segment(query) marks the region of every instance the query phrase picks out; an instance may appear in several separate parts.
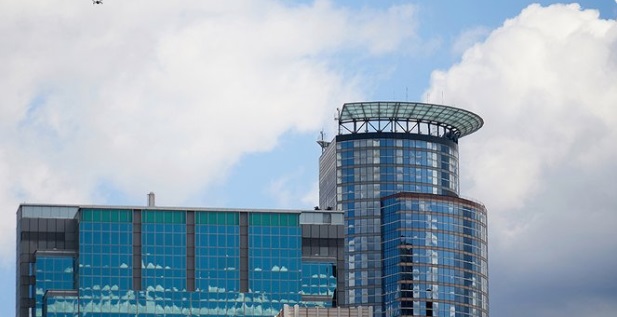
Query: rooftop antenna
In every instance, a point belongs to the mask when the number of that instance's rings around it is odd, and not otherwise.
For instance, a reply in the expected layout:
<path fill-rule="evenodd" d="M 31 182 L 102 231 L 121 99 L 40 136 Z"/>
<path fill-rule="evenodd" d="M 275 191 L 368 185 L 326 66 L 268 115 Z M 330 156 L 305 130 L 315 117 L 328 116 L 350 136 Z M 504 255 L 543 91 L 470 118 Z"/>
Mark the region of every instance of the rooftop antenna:
<path fill-rule="evenodd" d="M 322 154 L 330 144 L 332 142 L 328 142 L 324 140 L 325 138 L 323 128 L 320 132 L 320 140 L 317 141 L 317 142 L 320 146 L 322 149 Z"/>

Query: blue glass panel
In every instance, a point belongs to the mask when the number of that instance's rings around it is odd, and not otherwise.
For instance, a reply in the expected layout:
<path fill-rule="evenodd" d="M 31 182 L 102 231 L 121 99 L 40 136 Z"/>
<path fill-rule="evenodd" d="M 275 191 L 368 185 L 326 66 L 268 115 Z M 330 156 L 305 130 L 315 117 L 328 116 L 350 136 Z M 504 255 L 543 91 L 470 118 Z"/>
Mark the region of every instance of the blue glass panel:
<path fill-rule="evenodd" d="M 34 266 L 35 274 L 35 297 L 35 316 L 42 316 L 43 312 L 43 297 L 48 290 L 71 290 L 75 289 L 75 275 L 74 260 L 73 256 L 53 255 L 41 255 L 37 254 Z"/>

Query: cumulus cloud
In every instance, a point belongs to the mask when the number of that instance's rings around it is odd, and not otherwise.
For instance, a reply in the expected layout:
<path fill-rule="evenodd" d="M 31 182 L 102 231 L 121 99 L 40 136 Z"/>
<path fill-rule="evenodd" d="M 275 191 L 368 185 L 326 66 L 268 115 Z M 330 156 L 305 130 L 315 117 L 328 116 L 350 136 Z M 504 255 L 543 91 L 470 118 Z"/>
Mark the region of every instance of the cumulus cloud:
<path fill-rule="evenodd" d="M 501 316 L 556 316 L 565 314 L 563 303 L 580 303 L 566 314 L 583 314 L 591 308 L 597 316 L 614 316 L 614 305 L 602 305 L 602 310 L 593 309 L 597 302 L 614 303 L 617 281 L 614 269 L 617 265 L 616 212 L 617 147 L 614 142 L 617 138 L 617 21 L 600 19 L 597 10 L 582 10 L 577 4 L 544 6 L 532 5 L 494 31 L 483 41 L 472 46 L 463 54 L 460 62 L 447 70 L 433 72 L 428 95 L 444 91 L 450 104 L 466 108 L 480 114 L 485 120 L 485 125 L 477 134 L 461 140 L 462 186 L 466 193 L 485 202 L 489 210 L 491 279 L 491 300 L 492 313 Z"/>
<path fill-rule="evenodd" d="M 3 1 L 0 16 L 0 74 L 0 178 L 0 199 L 5 215 L 13 215 L 18 203 L 23 201 L 69 203 L 90 202 L 107 203 L 102 188 L 130 197 L 140 197 L 151 190 L 164 192 L 167 204 L 182 203 L 209 185 L 224 178 L 227 170 L 244 154 L 272 149 L 282 133 L 315 131 L 330 117 L 333 109 L 345 101 L 362 99 L 361 74 L 340 71 L 335 63 L 337 55 L 351 53 L 368 58 L 395 50 L 414 34 L 414 7 L 405 5 L 379 10 L 354 11 L 323 1 L 291 6 L 277 1 L 227 1 L 223 2 L 185 1 L 181 3 L 144 1 L 110 2 L 97 6 L 83 2 L 61 1 L 31 3 Z M 10 221 L 2 224 L 1 254 L 13 254 L 14 224 Z"/>
<path fill-rule="evenodd" d="M 452 45 L 452 52 L 457 55 L 461 55 L 463 53 L 469 48 L 475 44 L 484 40 L 489 33 L 490 35 L 491 29 L 483 26 L 477 26 L 465 30 L 461 32 Z"/>

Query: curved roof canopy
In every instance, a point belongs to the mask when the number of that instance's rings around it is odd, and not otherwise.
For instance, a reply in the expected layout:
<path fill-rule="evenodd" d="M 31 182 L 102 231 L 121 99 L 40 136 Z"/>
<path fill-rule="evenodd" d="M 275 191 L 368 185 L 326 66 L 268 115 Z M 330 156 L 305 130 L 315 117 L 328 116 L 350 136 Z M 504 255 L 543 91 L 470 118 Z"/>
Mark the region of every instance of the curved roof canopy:
<path fill-rule="evenodd" d="M 460 137 L 473 133 L 483 126 L 483 121 L 481 117 L 469 111 L 444 105 L 422 103 L 404 102 L 359 102 L 357 103 L 345 103 L 339 115 L 339 125 L 350 122 L 377 121 L 406 121 L 425 122 L 446 127 L 460 133 Z"/>

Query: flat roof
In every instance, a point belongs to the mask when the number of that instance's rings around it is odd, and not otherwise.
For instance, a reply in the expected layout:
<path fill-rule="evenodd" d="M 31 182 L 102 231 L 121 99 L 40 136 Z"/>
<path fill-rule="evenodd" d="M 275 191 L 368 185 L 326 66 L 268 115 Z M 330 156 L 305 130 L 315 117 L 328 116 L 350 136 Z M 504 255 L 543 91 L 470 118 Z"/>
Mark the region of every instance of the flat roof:
<path fill-rule="evenodd" d="M 20 208 L 24 207 L 29 208 L 33 207 L 38 208 L 50 208 L 54 209 L 65 208 L 71 208 L 75 210 L 87 208 L 92 209 L 122 209 L 141 210 L 188 211 L 232 212 L 255 212 L 278 213 L 343 213 L 343 211 L 336 210 L 314 209 L 280 209 L 252 208 L 215 207 L 196 207 L 188 206 L 184 207 L 178 206 L 160 206 L 119 205 L 102 205 L 80 204 L 56 204 L 34 203 L 23 203 L 19 205 Z"/>
<path fill-rule="evenodd" d="M 310 209 L 303 210 L 299 209 L 272 209 L 250 208 L 236 208 L 196 207 L 158 206 L 133 206 L 111 205 L 61 204 L 53 204 L 21 203 L 17 212 L 18 219 L 28 218 L 65 219 L 74 219 L 80 209 L 113 209 L 136 210 L 186 211 L 207 212 L 234 212 L 263 213 L 277 213 L 296 214 L 300 215 L 300 224 L 320 224 L 343 225 L 343 211 L 334 210 Z M 325 218 L 324 214 L 329 214 L 331 218 Z"/>
<path fill-rule="evenodd" d="M 466 110 L 443 105 L 413 102 L 363 102 L 345 103 L 339 115 L 339 124 L 362 121 L 397 120 L 425 122 L 441 125 L 460 132 L 460 137 L 473 133 L 482 127 L 484 122 L 481 117 L 476 114 Z"/>

